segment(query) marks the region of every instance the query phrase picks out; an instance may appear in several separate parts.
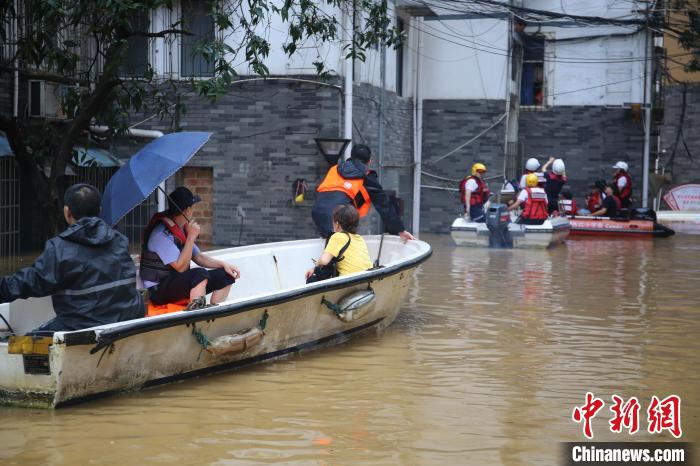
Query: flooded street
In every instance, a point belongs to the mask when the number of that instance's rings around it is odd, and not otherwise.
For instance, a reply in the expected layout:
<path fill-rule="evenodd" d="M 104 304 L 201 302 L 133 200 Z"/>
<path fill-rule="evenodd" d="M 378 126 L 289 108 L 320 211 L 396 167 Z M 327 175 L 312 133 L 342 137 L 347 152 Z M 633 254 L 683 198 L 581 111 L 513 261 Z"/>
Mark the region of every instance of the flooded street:
<path fill-rule="evenodd" d="M 435 251 L 417 274 L 414 287 L 394 324 L 380 335 L 373 333 L 341 345 L 227 373 L 93 401 L 55 411 L 0 408 L 0 464 L 27 465 L 197 464 L 202 465 L 414 465 L 561 464 L 559 441 L 583 441 L 581 426 L 570 419 L 573 406 L 581 405 L 588 390 L 607 403 L 592 423 L 596 441 L 673 440 L 670 434 L 646 434 L 646 410 L 650 397 L 681 396 L 683 441 L 700 440 L 700 236 L 677 236 L 664 240 L 576 240 L 549 251 L 495 250 L 454 247 L 449 236 L 424 235 Z M 640 432 L 633 436 L 611 433 L 607 424 L 611 394 L 640 398 Z"/>

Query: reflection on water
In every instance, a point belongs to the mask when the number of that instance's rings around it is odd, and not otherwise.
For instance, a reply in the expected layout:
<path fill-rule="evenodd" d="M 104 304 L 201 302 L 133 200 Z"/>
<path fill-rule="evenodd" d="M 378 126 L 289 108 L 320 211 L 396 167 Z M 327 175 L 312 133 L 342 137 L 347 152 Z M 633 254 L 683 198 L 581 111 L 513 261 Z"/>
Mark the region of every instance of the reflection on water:
<path fill-rule="evenodd" d="M 370 335 L 336 347 L 230 373 L 101 400 L 53 412 L 0 408 L 0 464 L 201 464 L 234 465 L 281 464 L 306 465 L 406 465 L 560 464 L 558 442 L 582 440 L 581 427 L 570 420 L 572 407 L 582 404 L 585 392 L 590 390 L 609 404 L 611 394 L 639 397 L 644 411 L 650 396 L 681 395 L 684 441 L 700 441 L 700 297 L 700 237 L 678 236 L 667 240 L 635 241 L 576 240 L 550 251 L 487 250 L 454 247 L 447 236 L 427 236 L 434 248 L 434 257 L 423 266 L 398 320 L 381 335 Z M 630 440 L 607 431 L 608 406 L 593 422 L 596 440 Z M 640 432 L 631 440 L 671 440 L 669 435 L 653 436 Z M 642 431 L 647 425 L 642 411 Z"/>

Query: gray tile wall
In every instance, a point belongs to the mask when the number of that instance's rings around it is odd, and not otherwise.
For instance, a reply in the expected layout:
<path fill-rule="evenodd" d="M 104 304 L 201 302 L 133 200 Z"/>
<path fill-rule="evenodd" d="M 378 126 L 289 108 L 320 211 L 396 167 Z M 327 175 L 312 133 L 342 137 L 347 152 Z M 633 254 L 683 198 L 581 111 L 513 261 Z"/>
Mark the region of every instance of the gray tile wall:
<path fill-rule="evenodd" d="M 459 181 L 468 174 L 473 163 L 478 162 L 484 163 L 488 169 L 488 177 L 503 173 L 504 154 L 505 120 L 476 140 L 443 160 L 436 162 L 432 162 L 454 149 L 492 125 L 505 111 L 505 100 L 428 100 L 424 102 L 423 119 L 423 140 L 422 153 L 423 171 L 453 181 L 444 181 L 426 175 L 422 175 L 421 205 L 421 231 L 445 233 L 456 216 L 463 212 L 456 189 Z M 500 186 L 500 181 L 494 181 L 490 183 L 492 190 Z M 426 186 L 453 189 L 454 191 L 426 188 Z"/>
<path fill-rule="evenodd" d="M 185 100 L 186 112 L 180 116 L 179 124 L 182 130 L 211 131 L 215 134 L 189 165 L 213 168 L 214 180 L 213 193 L 214 245 L 235 245 L 239 243 L 246 244 L 312 237 L 316 236 L 310 213 L 315 188 L 325 174 L 327 167 L 314 142 L 315 136 L 340 137 L 341 94 L 338 89 L 317 84 L 269 80 L 238 85 L 227 95 L 212 104 L 192 94 Z M 301 205 L 292 205 L 292 184 L 297 177 L 306 179 L 310 188 L 305 202 Z M 172 120 L 149 122 L 138 127 L 171 131 Z"/>
<path fill-rule="evenodd" d="M 383 117 L 384 149 L 384 159 L 379 161 L 379 117 L 380 89 L 366 84 L 354 85 L 353 94 L 353 142 L 369 145 L 373 154 L 373 168 L 378 171 L 383 187 L 388 190 L 395 190 L 405 205 L 404 223 L 406 228 L 411 229 L 411 218 L 413 159 L 413 99 L 397 96 L 394 92 L 385 91 Z M 366 233 L 379 231 L 379 221 L 377 213 L 373 210 L 369 217 L 361 222 L 361 232 Z"/>
<path fill-rule="evenodd" d="M 685 118 L 682 126 L 683 130 L 682 135 L 690 152 L 690 156 L 683 145 L 682 139 L 679 139 L 673 163 L 666 166 L 672 170 L 672 184 L 700 183 L 700 83 L 687 85 Z M 670 85 L 666 87 L 664 120 L 661 130 L 662 149 L 666 149 L 665 162 L 669 160 L 676 142 L 677 133 L 680 126 L 680 119 L 682 108 L 683 85 Z"/>
<path fill-rule="evenodd" d="M 635 121 L 628 109 L 593 106 L 558 106 L 544 111 L 524 111 L 520 113 L 519 128 L 520 140 L 523 144 L 525 158 L 537 157 L 543 164 L 550 155 L 562 158 L 565 162 L 569 181 L 568 186 L 580 205 L 590 184 L 597 179 L 611 180 L 613 171 L 611 167 L 618 159 L 629 163 L 634 195 L 641 200 L 643 145 L 644 132 L 642 122 Z"/>
<path fill-rule="evenodd" d="M 186 112 L 179 117 L 179 126 L 184 130 L 205 130 L 214 132 L 214 137 L 188 165 L 212 167 L 214 175 L 213 197 L 214 211 L 214 243 L 218 245 L 233 245 L 239 242 L 246 244 L 312 237 L 316 236 L 310 213 L 315 190 L 329 168 L 314 143 L 314 137 L 340 137 L 342 133 L 342 95 L 339 89 L 315 84 L 269 80 L 239 85 L 213 105 L 192 94 L 185 100 Z M 385 188 L 398 190 L 409 211 L 412 167 L 412 101 L 387 92 L 384 115 L 385 135 L 385 154 L 384 167 L 378 167 L 378 112 L 379 90 L 369 85 L 356 85 L 354 89 L 354 141 L 370 145 Z M 307 201 L 300 205 L 292 205 L 292 184 L 299 177 L 308 181 Z M 158 129 L 167 132 L 174 129 L 173 119 L 149 122 L 138 128 Z M 361 223 L 363 233 L 376 232 L 379 228 L 378 218 L 374 213 Z M 125 147 L 122 142 L 120 153 L 131 154 L 138 146 Z M 245 215 L 241 228 L 241 214 Z"/>

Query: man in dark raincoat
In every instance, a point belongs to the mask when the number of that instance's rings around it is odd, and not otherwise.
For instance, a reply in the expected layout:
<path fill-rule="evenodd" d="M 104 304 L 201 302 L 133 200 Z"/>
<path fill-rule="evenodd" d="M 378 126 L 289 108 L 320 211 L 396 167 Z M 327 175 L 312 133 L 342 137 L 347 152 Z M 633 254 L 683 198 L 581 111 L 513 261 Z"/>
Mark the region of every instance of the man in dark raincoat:
<path fill-rule="evenodd" d="M 0 277 L 0 304 L 33 297 L 51 296 L 56 316 L 30 333 L 47 336 L 57 331 L 70 331 L 144 317 L 145 311 L 144 303 L 136 287 L 136 275 L 135 266 L 129 254 L 127 238 L 97 217 L 100 211 L 101 199 L 99 191 L 91 185 L 77 184 L 67 189 L 64 199 L 64 216 L 69 226 L 65 231 L 47 241 L 44 252 L 32 265 L 11 276 Z"/>
<path fill-rule="evenodd" d="M 317 189 L 316 199 L 312 209 L 312 218 L 320 235 L 325 239 L 334 233 L 332 215 L 335 206 L 352 204 L 358 211 L 361 218 L 368 214 L 371 204 L 375 207 L 385 225 L 387 231 L 391 234 L 399 235 L 403 240 L 412 240 L 416 238 L 407 231 L 389 196 L 384 190 L 379 182 L 377 173 L 369 168 L 371 164 L 371 149 L 365 145 L 360 144 L 353 146 L 350 158 L 332 166 Z"/>

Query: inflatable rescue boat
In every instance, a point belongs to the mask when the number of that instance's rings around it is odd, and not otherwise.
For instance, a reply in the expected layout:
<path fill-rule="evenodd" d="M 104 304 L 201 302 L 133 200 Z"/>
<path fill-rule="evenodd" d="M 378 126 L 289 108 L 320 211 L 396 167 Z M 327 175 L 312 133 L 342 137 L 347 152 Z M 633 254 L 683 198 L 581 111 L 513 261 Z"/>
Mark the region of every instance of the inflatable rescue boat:
<path fill-rule="evenodd" d="M 655 212 L 650 209 L 634 209 L 628 218 L 595 217 L 591 216 L 577 216 L 569 217 L 569 221 L 571 225 L 570 236 L 605 236 L 639 238 L 652 238 L 657 237 L 662 238 L 674 235 L 676 231 L 657 222 Z"/>

